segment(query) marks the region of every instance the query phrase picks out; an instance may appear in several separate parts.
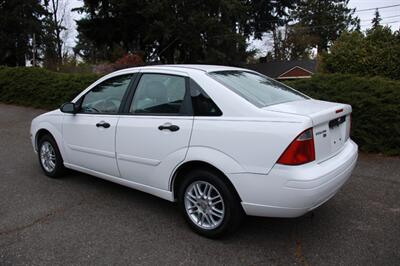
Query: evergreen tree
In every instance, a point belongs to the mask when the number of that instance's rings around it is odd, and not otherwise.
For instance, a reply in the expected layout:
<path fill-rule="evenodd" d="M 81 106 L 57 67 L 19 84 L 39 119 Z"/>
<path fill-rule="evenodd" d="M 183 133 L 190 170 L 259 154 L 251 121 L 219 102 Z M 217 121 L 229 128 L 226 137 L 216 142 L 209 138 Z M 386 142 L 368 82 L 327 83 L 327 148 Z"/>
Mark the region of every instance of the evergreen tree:
<path fill-rule="evenodd" d="M 372 20 L 372 28 L 374 29 L 379 27 L 380 25 L 380 21 L 381 23 L 382 19 L 378 10 L 377 8 L 375 11 L 375 15 L 373 19 Z"/>
<path fill-rule="evenodd" d="M 294 18 L 298 21 L 299 27 L 303 33 L 312 36 L 310 39 L 310 45 L 318 48 L 318 52 L 327 51 L 329 45 L 339 37 L 341 33 L 347 30 L 359 30 L 359 19 L 353 15 L 355 10 L 347 7 L 349 0 L 301 0 L 297 8 L 293 11 Z"/>
<path fill-rule="evenodd" d="M 45 13 L 40 0 L 0 0 L 0 65 L 15 66 L 25 66 L 27 61 L 32 59 L 33 55 L 33 37 L 35 34 L 37 45 L 38 47 L 42 30 L 41 18 Z"/>
<path fill-rule="evenodd" d="M 263 33 L 271 30 L 280 23 L 280 17 L 284 15 L 288 8 L 293 6 L 295 0 L 276 1 L 260 0 L 207 0 L 197 1 L 175 0 L 151 0 L 147 1 L 135 0 L 84 0 L 84 6 L 76 11 L 88 14 L 78 22 L 79 39 L 75 52 L 92 61 L 97 57 L 103 60 L 115 60 L 115 55 L 124 52 L 143 51 L 148 61 L 160 60 L 167 63 L 195 62 L 200 63 L 221 63 L 236 64 L 244 62 L 249 53 L 247 49 L 247 41 L 249 37 L 261 38 Z"/>

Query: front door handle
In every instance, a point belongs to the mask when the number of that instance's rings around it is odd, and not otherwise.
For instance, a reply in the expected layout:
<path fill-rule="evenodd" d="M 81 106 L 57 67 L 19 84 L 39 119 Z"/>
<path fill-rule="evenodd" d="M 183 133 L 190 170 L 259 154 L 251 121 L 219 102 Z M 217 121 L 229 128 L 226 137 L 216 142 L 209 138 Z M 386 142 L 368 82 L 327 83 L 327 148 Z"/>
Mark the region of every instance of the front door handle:
<path fill-rule="evenodd" d="M 162 125 L 161 125 L 157 128 L 160 130 L 169 130 L 173 132 L 174 132 L 179 130 L 179 126 L 175 125 L 166 124 Z"/>
<path fill-rule="evenodd" d="M 97 122 L 96 127 L 98 127 L 109 128 L 110 126 L 110 124 L 104 121 L 102 121 L 98 123 Z"/>

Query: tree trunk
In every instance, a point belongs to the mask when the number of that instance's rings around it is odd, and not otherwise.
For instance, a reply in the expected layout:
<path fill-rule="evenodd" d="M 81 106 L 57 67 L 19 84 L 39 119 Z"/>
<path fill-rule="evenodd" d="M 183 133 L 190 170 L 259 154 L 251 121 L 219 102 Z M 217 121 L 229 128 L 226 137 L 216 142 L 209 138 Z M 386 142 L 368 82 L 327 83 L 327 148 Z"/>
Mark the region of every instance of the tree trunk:
<path fill-rule="evenodd" d="M 61 33 L 61 29 L 60 29 L 62 21 L 59 21 L 58 18 L 59 2 L 61 0 L 52 0 L 53 14 L 53 21 L 55 29 L 56 37 L 56 43 L 57 49 L 56 47 L 57 59 L 57 70 L 59 70 L 59 68 L 62 63 L 62 46 Z"/>

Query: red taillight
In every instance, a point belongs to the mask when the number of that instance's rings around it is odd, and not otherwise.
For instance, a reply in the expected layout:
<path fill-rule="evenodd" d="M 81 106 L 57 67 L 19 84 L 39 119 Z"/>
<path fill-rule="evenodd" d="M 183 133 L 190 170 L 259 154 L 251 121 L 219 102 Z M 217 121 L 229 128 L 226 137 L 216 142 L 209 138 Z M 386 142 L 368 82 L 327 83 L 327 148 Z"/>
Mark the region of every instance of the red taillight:
<path fill-rule="evenodd" d="M 351 134 L 352 122 L 352 115 L 351 112 L 349 116 L 350 120 L 349 131 L 349 138 Z"/>
<path fill-rule="evenodd" d="M 315 152 L 313 136 L 313 132 L 312 128 L 310 128 L 301 133 L 286 149 L 276 163 L 288 165 L 298 165 L 307 163 L 315 160 Z"/>

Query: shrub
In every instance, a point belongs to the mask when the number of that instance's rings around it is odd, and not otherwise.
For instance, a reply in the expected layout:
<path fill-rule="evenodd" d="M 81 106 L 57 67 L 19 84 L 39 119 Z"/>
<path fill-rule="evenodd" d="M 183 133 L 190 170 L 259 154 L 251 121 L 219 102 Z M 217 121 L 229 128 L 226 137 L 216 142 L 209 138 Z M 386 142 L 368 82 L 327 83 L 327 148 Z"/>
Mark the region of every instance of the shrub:
<path fill-rule="evenodd" d="M 143 56 L 142 54 L 138 53 L 128 53 L 114 62 L 115 63 L 105 63 L 97 65 L 94 68 L 94 72 L 100 74 L 107 74 L 112 72 L 118 70 L 131 67 L 135 67 L 144 65 Z"/>
<path fill-rule="evenodd" d="M 361 150 L 369 152 L 374 152 L 383 153 L 389 155 L 400 155 L 400 82 L 379 77 L 366 78 L 347 74 L 316 74 L 310 79 L 306 79 L 286 82 L 287 84 L 316 99 L 352 104 L 353 109 L 352 120 L 352 137 L 359 145 Z"/>
<path fill-rule="evenodd" d="M 114 69 L 117 70 L 125 68 L 132 67 L 140 66 L 144 65 L 144 62 L 141 56 L 137 53 L 130 54 L 130 53 L 125 55 L 119 59 L 114 63 Z"/>
<path fill-rule="evenodd" d="M 396 81 L 378 77 L 368 78 L 345 74 L 316 74 L 312 78 L 285 82 L 291 86 L 316 99 L 346 103 L 351 104 L 353 108 L 352 131 L 352 137 L 359 145 L 361 150 L 369 152 L 378 152 L 390 155 L 400 155 L 400 81 Z M 99 76 L 91 74 L 67 74 L 53 72 L 38 68 L 14 68 L 0 67 L 0 102 L 29 106 L 45 109 L 52 109 L 57 108 L 63 103 L 71 100 L 79 93 L 98 78 Z"/>
<path fill-rule="evenodd" d="M 58 107 L 63 103 L 71 100 L 79 93 L 98 78 L 99 76 L 92 74 L 72 74 L 58 73 L 38 68 L 12 68 L 2 67 L 0 70 L 0 102 L 35 107 L 45 109 L 53 109 Z"/>

